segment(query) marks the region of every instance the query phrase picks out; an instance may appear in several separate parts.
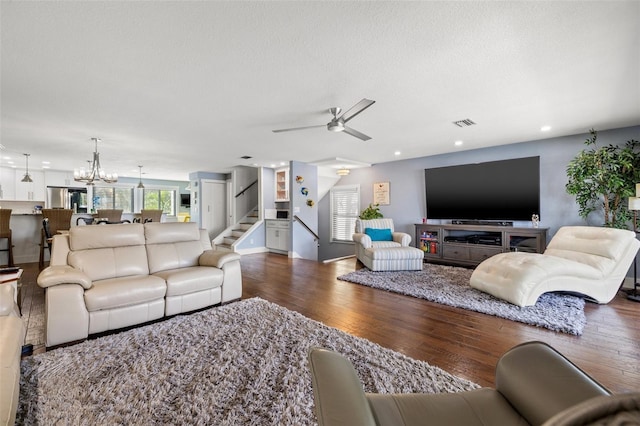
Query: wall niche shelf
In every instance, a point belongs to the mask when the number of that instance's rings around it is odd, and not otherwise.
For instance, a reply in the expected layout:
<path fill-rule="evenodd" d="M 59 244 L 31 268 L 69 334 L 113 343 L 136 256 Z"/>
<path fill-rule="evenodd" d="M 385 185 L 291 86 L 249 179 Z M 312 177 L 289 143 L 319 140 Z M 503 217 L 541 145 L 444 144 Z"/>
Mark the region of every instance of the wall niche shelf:
<path fill-rule="evenodd" d="M 548 228 L 527 228 L 504 226 L 478 225 L 430 224 L 415 224 L 415 245 L 424 252 L 425 261 L 435 263 L 441 263 L 462 266 L 476 266 L 484 260 L 499 253 L 523 251 L 521 252 L 541 253 L 546 249 Z"/>

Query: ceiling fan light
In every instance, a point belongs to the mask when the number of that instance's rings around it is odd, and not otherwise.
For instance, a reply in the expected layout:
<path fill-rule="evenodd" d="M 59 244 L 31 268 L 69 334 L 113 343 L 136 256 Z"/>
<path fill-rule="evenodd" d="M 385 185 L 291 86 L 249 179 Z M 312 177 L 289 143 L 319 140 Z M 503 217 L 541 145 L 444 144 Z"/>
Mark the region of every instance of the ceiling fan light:
<path fill-rule="evenodd" d="M 346 176 L 350 174 L 350 170 L 345 168 L 342 168 L 337 170 L 336 174 L 340 176 Z"/>
<path fill-rule="evenodd" d="M 344 130 L 344 126 L 341 122 L 337 121 L 333 121 L 327 124 L 327 126 L 328 130 L 334 132 L 340 132 Z"/>

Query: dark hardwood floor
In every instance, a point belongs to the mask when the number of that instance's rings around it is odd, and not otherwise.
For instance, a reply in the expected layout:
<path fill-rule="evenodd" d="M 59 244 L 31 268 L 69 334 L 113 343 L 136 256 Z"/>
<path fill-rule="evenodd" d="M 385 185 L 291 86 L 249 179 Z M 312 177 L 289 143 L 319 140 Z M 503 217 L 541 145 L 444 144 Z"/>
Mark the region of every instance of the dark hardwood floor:
<path fill-rule="evenodd" d="M 347 332 L 370 340 L 414 358 L 426 361 L 456 375 L 486 386 L 493 386 L 495 364 L 502 353 L 513 346 L 526 341 L 539 340 L 549 343 L 609 389 L 616 393 L 640 390 L 640 304 L 630 301 L 621 293 L 608 305 L 586 304 L 587 325 L 582 336 L 572 336 L 487 315 L 445 306 L 422 300 L 337 280 L 336 277 L 357 268 L 355 258 L 325 264 L 273 254 L 255 254 L 242 256 L 243 286 L 243 298 L 260 297 Z M 23 277 L 23 313 L 28 321 L 27 343 L 34 343 L 34 353 L 44 352 L 44 324 L 37 320 L 31 321 L 30 314 L 44 309 L 44 292 L 35 283 L 38 271 L 37 264 L 27 264 Z"/>

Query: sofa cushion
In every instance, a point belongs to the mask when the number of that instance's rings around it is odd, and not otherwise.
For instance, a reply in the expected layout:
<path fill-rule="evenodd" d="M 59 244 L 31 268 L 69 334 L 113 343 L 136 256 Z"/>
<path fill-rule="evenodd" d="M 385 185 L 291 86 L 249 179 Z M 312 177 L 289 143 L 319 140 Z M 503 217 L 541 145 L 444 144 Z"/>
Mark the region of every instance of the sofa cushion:
<path fill-rule="evenodd" d="M 144 225 L 144 233 L 147 244 L 160 244 L 173 243 L 187 241 L 200 241 L 200 231 L 196 222 L 183 223 L 179 222 L 169 223 L 150 222 Z"/>
<path fill-rule="evenodd" d="M 147 252 L 149 268 L 150 273 L 153 273 L 195 266 L 199 266 L 199 258 L 205 249 L 201 240 L 201 233 L 196 223 L 155 223 L 151 222 L 144 225 Z"/>
<path fill-rule="evenodd" d="M 68 256 L 68 264 L 73 267 L 83 272 L 94 281 L 134 275 L 145 275 L 149 274 L 147 255 L 144 244 L 137 246 L 128 246 L 108 248 L 100 248 L 70 252 Z M 117 225 L 97 225 L 94 227 L 108 227 Z"/>
<path fill-rule="evenodd" d="M 153 275 L 159 277 L 166 281 L 167 293 L 167 297 L 182 295 L 204 290 L 220 287 L 223 282 L 224 274 L 222 270 L 217 268 L 196 266 L 171 270 L 160 271 Z"/>
<path fill-rule="evenodd" d="M 397 242 L 393 241 L 372 241 L 371 246 L 373 248 L 392 248 L 401 247 L 401 244 Z"/>
<path fill-rule="evenodd" d="M 162 271 L 197 266 L 199 265 L 199 258 L 203 251 L 200 241 L 190 241 L 173 243 L 159 244 L 148 244 L 146 248 L 149 268 L 149 272 L 153 274 Z"/>
<path fill-rule="evenodd" d="M 87 309 L 90 312 L 107 309 L 111 309 L 150 302 L 159 299 L 164 299 L 167 288 L 164 279 L 151 275 L 140 275 L 95 281 L 92 288 L 84 291 L 84 298 Z"/>
<path fill-rule="evenodd" d="M 391 229 L 387 228 L 385 229 L 365 228 L 365 234 L 369 235 L 372 241 L 393 241 Z"/>
<path fill-rule="evenodd" d="M 71 227 L 69 231 L 69 246 L 72 251 L 90 250 L 93 249 L 145 245 L 144 229 L 143 225 L 137 224 L 119 224 L 117 225 L 85 226 L 79 226 Z"/>

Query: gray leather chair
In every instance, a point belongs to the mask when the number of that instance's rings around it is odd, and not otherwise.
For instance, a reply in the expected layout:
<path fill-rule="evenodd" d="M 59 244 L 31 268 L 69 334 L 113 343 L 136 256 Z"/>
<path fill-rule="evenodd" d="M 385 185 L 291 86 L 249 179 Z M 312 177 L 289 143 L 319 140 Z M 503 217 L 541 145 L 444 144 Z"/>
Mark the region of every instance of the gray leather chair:
<path fill-rule="evenodd" d="M 311 349 L 309 357 L 314 393 L 316 414 L 320 426 L 357 425 L 501 425 L 578 424 L 590 423 L 571 423 L 567 418 L 585 417 L 585 411 L 599 409 L 608 415 L 623 412 L 631 416 L 640 416 L 640 393 L 612 397 L 608 391 L 553 348 L 543 342 L 529 342 L 514 347 L 501 357 L 496 368 L 496 389 L 483 388 L 465 392 L 433 394 L 369 394 L 364 392 L 363 387 L 350 361 L 338 353 L 318 348 Z M 602 410 L 603 404 L 609 408 Z"/>

